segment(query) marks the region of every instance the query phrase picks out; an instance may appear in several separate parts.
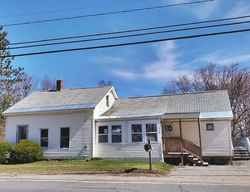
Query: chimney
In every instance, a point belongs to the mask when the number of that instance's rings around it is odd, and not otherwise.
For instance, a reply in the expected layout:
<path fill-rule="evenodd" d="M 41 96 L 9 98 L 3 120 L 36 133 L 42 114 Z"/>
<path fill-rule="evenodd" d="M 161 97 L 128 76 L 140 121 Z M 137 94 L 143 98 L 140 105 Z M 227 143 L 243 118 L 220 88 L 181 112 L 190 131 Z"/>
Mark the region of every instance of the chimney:
<path fill-rule="evenodd" d="M 62 80 L 57 80 L 56 83 L 56 90 L 59 91 L 63 90 L 64 88 L 64 81 Z"/>

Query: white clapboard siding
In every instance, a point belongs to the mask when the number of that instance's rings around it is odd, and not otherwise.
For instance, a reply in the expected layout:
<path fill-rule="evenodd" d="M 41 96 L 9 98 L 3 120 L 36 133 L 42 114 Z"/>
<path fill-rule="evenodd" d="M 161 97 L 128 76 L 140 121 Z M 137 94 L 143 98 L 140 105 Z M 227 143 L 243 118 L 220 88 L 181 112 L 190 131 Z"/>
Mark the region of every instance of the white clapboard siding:
<path fill-rule="evenodd" d="M 205 156 L 231 156 L 232 154 L 231 144 L 230 135 L 230 125 L 229 121 L 202 121 L 201 123 L 202 147 L 202 155 Z M 214 131 L 207 131 L 206 128 L 206 124 L 209 123 L 213 123 L 214 125 Z"/>
<path fill-rule="evenodd" d="M 101 100 L 97 105 L 95 108 L 94 113 L 95 118 L 100 116 L 100 115 L 104 113 L 112 107 L 116 99 L 115 94 L 115 90 L 112 88 Z M 106 105 L 106 96 L 110 97 L 109 98 L 109 106 Z"/>
<path fill-rule="evenodd" d="M 77 149 L 79 150 L 75 149 L 76 150 L 70 149 L 68 150 L 64 149 L 66 150 L 60 149 L 62 150 L 58 149 L 60 150 L 51 149 L 53 150 L 44 150 L 44 158 L 47 159 L 59 159 L 76 158 L 81 158 L 85 157 L 86 152 L 82 149 Z"/>
<path fill-rule="evenodd" d="M 48 149 L 44 150 L 45 158 L 56 158 L 58 155 L 58 158 L 71 156 L 81 156 L 85 155 L 90 156 L 91 154 L 92 123 L 93 119 L 93 111 L 87 111 L 85 112 L 81 112 L 66 114 L 41 115 L 33 116 L 11 116 L 7 117 L 6 125 L 9 129 L 6 129 L 6 140 L 14 144 L 16 143 L 16 130 L 18 125 L 28 125 L 28 139 L 40 143 L 40 129 L 48 128 L 49 132 L 48 138 L 49 142 Z M 69 149 L 60 149 L 60 127 L 70 127 L 70 145 Z"/>
<path fill-rule="evenodd" d="M 140 143 L 142 144 L 96 144 L 96 157 L 108 158 L 125 159 L 144 159 L 148 158 L 148 154 L 144 149 L 144 144 Z M 152 154 L 152 158 L 155 159 L 160 160 L 161 158 L 161 144 L 157 143 L 158 144 L 152 144 L 153 149 Z"/>
<path fill-rule="evenodd" d="M 108 121 L 100 122 L 102 121 L 97 122 L 96 127 L 96 136 L 95 152 L 94 157 L 108 158 L 123 159 L 144 159 L 148 158 L 148 154 L 144 149 L 144 145 L 146 142 L 146 124 L 148 124 L 153 123 L 157 125 L 157 131 L 158 139 L 157 137 L 158 142 L 156 143 L 152 143 L 153 150 L 152 153 L 152 158 L 155 160 L 162 160 L 161 141 L 162 136 L 161 133 L 161 127 L 160 120 L 158 119 L 151 120 L 145 119 L 141 119 L 143 120 L 120 121 Z M 104 125 L 109 127 L 109 133 L 111 133 L 111 129 L 112 125 L 121 125 L 122 127 L 122 143 L 111 143 L 111 134 L 109 134 L 109 143 L 98 143 L 98 127 Z M 131 139 L 131 125 L 134 124 L 141 124 L 142 126 L 142 134 L 143 142 L 141 143 L 132 143 Z"/>

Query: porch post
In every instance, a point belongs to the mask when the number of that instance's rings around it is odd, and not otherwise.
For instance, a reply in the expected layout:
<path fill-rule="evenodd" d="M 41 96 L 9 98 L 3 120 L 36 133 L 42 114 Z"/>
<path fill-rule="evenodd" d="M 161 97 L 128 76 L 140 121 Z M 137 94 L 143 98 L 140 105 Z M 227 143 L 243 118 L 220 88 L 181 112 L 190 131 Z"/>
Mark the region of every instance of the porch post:
<path fill-rule="evenodd" d="M 181 119 L 179 119 L 179 123 L 180 133 L 181 147 L 181 165 L 183 165 L 184 164 L 183 159 L 183 148 L 182 135 L 182 126 Z"/>
<path fill-rule="evenodd" d="M 200 122 L 200 118 L 198 118 L 198 125 L 199 137 L 199 141 L 200 151 L 201 161 L 202 159 L 202 150 L 201 137 L 201 129 Z"/>
<path fill-rule="evenodd" d="M 165 141 L 165 137 L 164 122 L 162 118 L 161 123 L 161 132 L 162 136 L 161 134 L 162 138 L 161 136 L 162 142 L 162 146 L 161 144 L 162 150 L 162 157 L 164 163 L 164 159 L 167 154 L 166 149 L 166 148 L 165 144 L 166 146 Z"/>

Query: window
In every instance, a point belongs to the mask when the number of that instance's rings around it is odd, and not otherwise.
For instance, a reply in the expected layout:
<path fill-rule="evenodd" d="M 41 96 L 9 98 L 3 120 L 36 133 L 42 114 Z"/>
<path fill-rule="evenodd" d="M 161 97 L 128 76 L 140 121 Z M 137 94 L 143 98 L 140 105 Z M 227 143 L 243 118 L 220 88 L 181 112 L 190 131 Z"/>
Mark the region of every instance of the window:
<path fill-rule="evenodd" d="M 69 144 L 70 132 L 70 128 L 61 128 L 60 139 L 60 148 L 69 148 Z"/>
<path fill-rule="evenodd" d="M 213 131 L 214 129 L 214 124 L 212 123 L 207 123 L 206 126 L 206 130 L 209 131 Z"/>
<path fill-rule="evenodd" d="M 157 142 L 157 124 L 146 124 L 146 133 L 147 139 L 150 139 L 150 141 L 154 141 Z"/>
<path fill-rule="evenodd" d="M 17 142 L 18 144 L 20 140 L 24 140 L 28 139 L 28 126 L 26 125 L 20 125 L 19 127 L 18 125 L 17 132 Z"/>
<path fill-rule="evenodd" d="M 111 138 L 112 142 L 113 143 L 121 143 L 122 141 L 122 129 L 121 125 L 113 125 L 112 128 L 112 140 Z"/>
<path fill-rule="evenodd" d="M 98 132 L 99 136 L 98 139 L 99 143 L 108 143 L 108 126 L 101 126 L 97 127 L 99 128 Z"/>
<path fill-rule="evenodd" d="M 106 107 L 109 107 L 109 95 L 107 95 L 106 98 Z"/>
<path fill-rule="evenodd" d="M 142 142 L 142 125 L 140 124 L 132 124 L 131 126 L 132 138 L 132 142 Z"/>
<path fill-rule="evenodd" d="M 46 148 L 48 147 L 48 129 L 41 129 L 40 134 L 40 143 L 41 147 Z"/>

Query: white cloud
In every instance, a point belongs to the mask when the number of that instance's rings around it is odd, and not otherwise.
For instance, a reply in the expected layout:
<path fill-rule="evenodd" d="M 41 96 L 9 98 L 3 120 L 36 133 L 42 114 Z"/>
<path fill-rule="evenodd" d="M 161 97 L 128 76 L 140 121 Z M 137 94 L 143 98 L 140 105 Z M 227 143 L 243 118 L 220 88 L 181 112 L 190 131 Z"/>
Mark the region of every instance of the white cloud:
<path fill-rule="evenodd" d="M 191 63 L 193 64 L 210 63 L 215 63 L 221 65 L 230 65 L 230 64 L 238 62 L 239 63 L 249 62 L 250 60 L 250 54 L 232 55 L 234 56 L 230 55 L 230 56 L 218 51 L 218 52 L 213 53 L 205 55 L 202 56 L 196 59 Z"/>
<path fill-rule="evenodd" d="M 180 11 L 186 13 L 188 13 L 199 19 L 206 19 L 213 15 L 218 9 L 219 7 L 219 3 L 221 2 L 214 0 L 216 1 L 211 1 L 199 4 L 188 5 L 177 7 L 179 12 Z M 188 1 L 182 0 L 163 0 L 163 3 L 172 4 L 181 3 L 185 3 Z"/>
<path fill-rule="evenodd" d="M 167 80 L 175 78 L 179 76 L 180 75 L 188 74 L 190 72 L 187 70 L 182 69 L 178 68 L 180 67 L 175 50 L 176 49 L 174 41 L 168 41 L 170 42 L 165 42 L 160 44 L 154 45 L 155 53 L 157 57 L 156 61 L 145 65 L 145 66 L 142 70 L 138 71 L 120 70 L 114 70 L 113 69 L 112 74 L 118 77 L 127 79 L 131 80 L 136 79 L 145 79 L 164 82 Z"/>
<path fill-rule="evenodd" d="M 218 9 L 219 5 L 219 1 L 211 1 L 213 2 L 209 2 L 204 4 L 199 5 L 196 7 L 192 7 L 190 10 L 193 15 L 200 19 L 206 19 L 213 15 Z"/>
<path fill-rule="evenodd" d="M 250 9 L 249 2 L 239 2 L 237 3 L 233 6 L 233 7 L 226 15 L 226 17 L 234 17 L 238 16 L 249 15 L 250 13 Z"/>
<path fill-rule="evenodd" d="M 125 58 L 117 56 L 110 56 L 100 55 L 100 56 L 92 58 L 91 57 L 91 62 L 94 63 L 109 64 L 113 65 L 114 64 L 121 64 L 126 62 Z"/>
<path fill-rule="evenodd" d="M 137 74 L 135 74 L 135 73 L 131 71 L 121 70 L 112 70 L 112 72 L 111 70 L 112 74 L 118 77 L 125 79 L 132 80 L 137 78 Z"/>
<path fill-rule="evenodd" d="M 177 60 L 177 55 L 175 52 L 175 45 L 174 41 L 168 41 L 170 42 L 166 42 L 162 43 L 156 47 L 156 55 L 158 56 L 158 60 L 146 66 L 143 71 L 141 75 L 145 78 L 155 80 L 163 80 L 175 78 L 180 75 L 187 73 L 186 71 L 180 69 L 176 70 L 176 66 L 179 64 Z"/>

